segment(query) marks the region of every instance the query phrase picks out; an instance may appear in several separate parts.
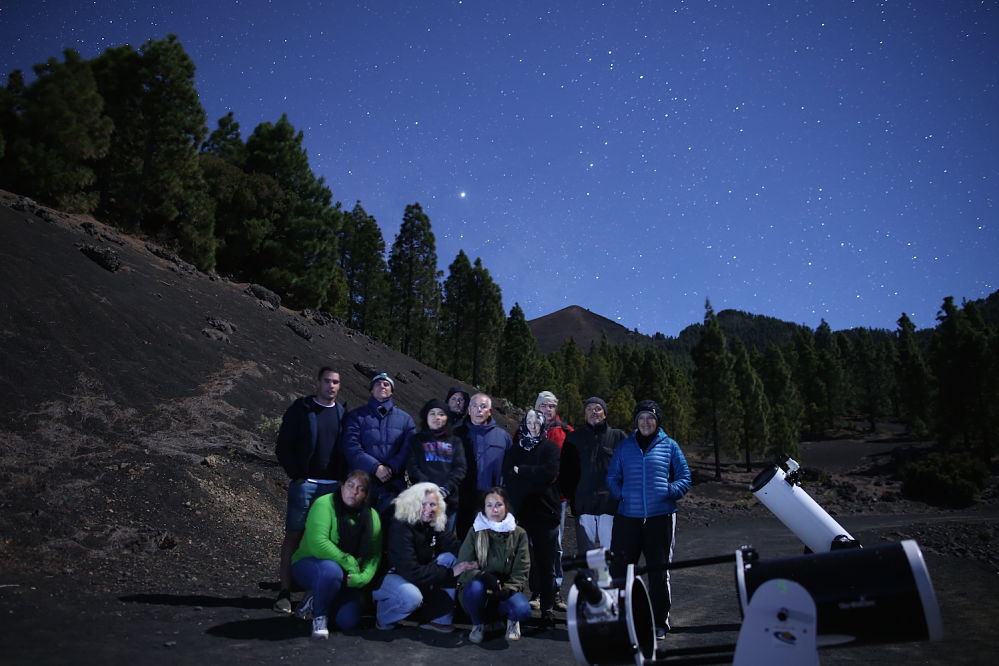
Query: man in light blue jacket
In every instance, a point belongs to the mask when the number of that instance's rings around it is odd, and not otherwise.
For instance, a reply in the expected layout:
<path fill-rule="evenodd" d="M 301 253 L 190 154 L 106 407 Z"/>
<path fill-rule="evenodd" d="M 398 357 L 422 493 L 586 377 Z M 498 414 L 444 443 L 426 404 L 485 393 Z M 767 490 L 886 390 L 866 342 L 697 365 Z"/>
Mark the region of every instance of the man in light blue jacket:
<path fill-rule="evenodd" d="M 611 549 L 615 556 L 611 573 L 616 577 L 623 576 L 628 564 L 637 564 L 643 554 L 648 568 L 649 591 L 653 608 L 657 639 L 663 639 L 670 628 L 668 618 L 671 605 L 669 573 L 664 567 L 671 561 L 676 523 L 677 501 L 687 493 L 691 484 L 690 470 L 679 445 L 660 428 L 661 410 L 655 402 L 643 399 L 633 411 L 637 429 L 617 445 L 609 465 L 606 480 L 611 496 L 619 502 L 612 530 Z"/>

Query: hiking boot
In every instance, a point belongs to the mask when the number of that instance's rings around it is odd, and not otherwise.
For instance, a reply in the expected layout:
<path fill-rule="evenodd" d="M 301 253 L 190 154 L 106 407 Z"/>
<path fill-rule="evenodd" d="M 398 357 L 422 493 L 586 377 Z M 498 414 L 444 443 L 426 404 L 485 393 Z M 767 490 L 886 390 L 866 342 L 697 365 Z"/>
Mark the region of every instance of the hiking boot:
<path fill-rule="evenodd" d="M 561 592 L 556 592 L 554 604 L 554 609 L 561 612 L 565 612 L 567 610 L 567 606 L 562 597 Z"/>
<path fill-rule="evenodd" d="M 509 641 L 516 641 L 521 639 L 520 625 L 519 621 L 507 620 L 506 635 L 506 639 Z"/>
<path fill-rule="evenodd" d="M 433 631 L 441 633 L 450 633 L 454 631 L 454 624 L 447 624 L 432 621 L 419 625 L 419 628 Z"/>
<path fill-rule="evenodd" d="M 530 599 L 529 604 L 532 609 L 540 609 L 540 595 L 537 593 L 533 593 Z"/>
<path fill-rule="evenodd" d="M 329 631 L 327 625 L 327 616 L 316 616 L 312 621 L 312 638 L 325 640 L 329 638 Z"/>
<path fill-rule="evenodd" d="M 290 592 L 286 590 L 282 590 L 274 603 L 272 608 L 276 612 L 284 614 L 291 614 L 293 606 L 290 597 Z"/>
<path fill-rule="evenodd" d="M 471 642 L 478 644 L 482 642 L 484 637 L 484 624 L 476 624 L 473 625 L 468 637 Z"/>
<path fill-rule="evenodd" d="M 302 620 L 309 620 L 313 619 L 313 596 L 310 592 L 299 604 L 294 613 L 294 616 Z"/>

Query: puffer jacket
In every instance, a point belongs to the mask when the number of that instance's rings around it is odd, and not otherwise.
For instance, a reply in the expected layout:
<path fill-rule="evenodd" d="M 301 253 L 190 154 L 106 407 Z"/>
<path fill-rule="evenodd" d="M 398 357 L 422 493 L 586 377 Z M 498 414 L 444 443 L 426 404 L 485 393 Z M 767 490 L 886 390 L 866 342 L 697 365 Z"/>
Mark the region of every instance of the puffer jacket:
<path fill-rule="evenodd" d="M 394 473 L 389 485 L 403 487 L 403 472 L 408 451 L 406 444 L 409 438 L 415 431 L 415 423 L 408 413 L 394 406 L 391 398 L 382 403 L 371 397 L 367 404 L 347 413 L 342 438 L 344 452 L 350 469 L 362 469 L 373 476 L 379 464 L 386 464 Z"/>
<path fill-rule="evenodd" d="M 678 444 L 660 428 L 647 451 L 643 452 L 636 439 L 637 430 L 620 442 L 614 452 L 609 465 L 606 480 L 611 496 L 619 501 L 617 515 L 638 518 L 666 515 L 677 512 L 677 501 L 686 494 L 691 484 L 691 475 L 685 458 Z"/>

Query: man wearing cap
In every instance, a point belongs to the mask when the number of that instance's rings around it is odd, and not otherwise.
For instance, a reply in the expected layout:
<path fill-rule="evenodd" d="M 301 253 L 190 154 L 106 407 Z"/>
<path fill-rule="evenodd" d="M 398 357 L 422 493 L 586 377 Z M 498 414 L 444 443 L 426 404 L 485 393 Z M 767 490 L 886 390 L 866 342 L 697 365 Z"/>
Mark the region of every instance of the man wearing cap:
<path fill-rule="evenodd" d="M 622 430 L 610 427 L 607 423 L 607 404 L 601 397 L 591 397 L 584 402 L 584 426 L 568 433 L 562 450 L 559 478 L 563 494 L 567 497 L 576 518 L 576 532 L 577 554 L 581 555 L 592 549 L 600 547 L 610 548 L 613 521 L 619 502 L 610 496 L 606 481 L 606 476 L 610 461 L 619 442 L 628 435 Z"/>
<path fill-rule="evenodd" d="M 280 588 L 278 599 L 274 602 L 274 610 L 283 613 L 292 613 L 290 593 L 292 583 L 291 570 L 291 557 L 298 547 L 303 535 L 308 511 L 313 501 L 319 496 L 333 492 L 344 471 L 344 460 L 339 445 L 345 410 L 344 403 L 336 401 L 341 385 L 340 373 L 325 365 L 316 374 L 315 394 L 296 399 L 287 409 L 283 416 L 276 443 L 276 455 L 289 478 L 284 538 L 281 549 L 279 570 Z"/>
<path fill-rule="evenodd" d="M 415 432 L 415 424 L 411 416 L 393 403 L 394 381 L 387 373 L 381 372 L 372 377 L 370 384 L 370 398 L 366 404 L 348 413 L 345 423 L 343 437 L 343 448 L 350 469 L 361 469 L 373 476 L 374 481 L 369 493 L 371 506 L 384 516 L 391 510 L 391 502 L 405 486 L 404 475 L 407 453 L 406 442 Z"/>
<path fill-rule="evenodd" d="M 606 478 L 611 497 L 620 501 L 612 529 L 611 550 L 615 555 L 611 572 L 613 576 L 623 576 L 628 564 L 636 564 L 642 554 L 650 570 L 648 574 L 649 590 L 653 608 L 657 639 L 663 639 L 670 628 L 668 618 L 671 605 L 669 574 L 665 567 L 672 559 L 676 520 L 677 502 L 690 489 L 691 477 L 688 465 L 678 443 L 666 435 L 660 426 L 661 410 L 654 401 L 644 400 L 636 405 L 633 413 L 637 429 L 619 443 L 611 459 Z"/>
<path fill-rule="evenodd" d="M 561 453 L 567 435 L 573 431 L 572 427 L 562 421 L 557 412 L 558 404 L 558 399 L 551 391 L 545 390 L 538 394 L 535 404 L 535 410 L 541 412 L 545 420 L 545 437 L 555 443 Z M 563 540 L 566 514 L 568 503 L 567 497 L 562 493 L 561 499 L 560 520 L 557 535 L 555 566 L 556 593 L 555 610 L 566 611 L 566 605 L 562 598 L 560 591 L 564 576 L 562 566 L 563 548 L 562 544 Z M 532 607 L 540 607 L 540 599 L 538 595 L 533 595 L 531 601 Z"/>

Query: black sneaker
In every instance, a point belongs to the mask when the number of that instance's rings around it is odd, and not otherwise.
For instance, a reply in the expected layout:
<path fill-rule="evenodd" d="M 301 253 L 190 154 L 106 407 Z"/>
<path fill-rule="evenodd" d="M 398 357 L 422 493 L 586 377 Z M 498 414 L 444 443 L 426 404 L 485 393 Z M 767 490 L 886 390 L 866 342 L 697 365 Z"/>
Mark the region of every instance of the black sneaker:
<path fill-rule="evenodd" d="M 284 614 L 291 614 L 293 609 L 289 591 L 281 591 L 272 608 L 276 612 Z"/>

